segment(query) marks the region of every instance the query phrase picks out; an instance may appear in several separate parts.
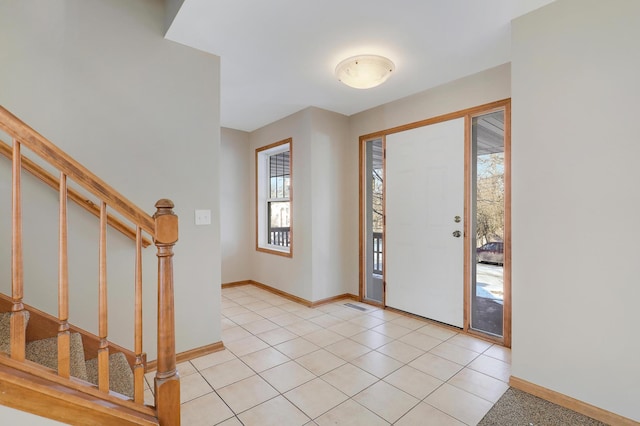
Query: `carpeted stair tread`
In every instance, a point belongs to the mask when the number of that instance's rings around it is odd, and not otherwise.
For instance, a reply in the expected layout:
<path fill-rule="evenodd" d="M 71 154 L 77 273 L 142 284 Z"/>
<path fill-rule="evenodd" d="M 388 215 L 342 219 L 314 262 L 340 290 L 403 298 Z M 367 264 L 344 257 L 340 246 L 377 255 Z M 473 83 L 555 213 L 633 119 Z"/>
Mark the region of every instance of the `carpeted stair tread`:
<path fill-rule="evenodd" d="M 109 382 L 111 390 L 132 398 L 133 397 L 134 387 L 133 382 L 134 380 L 133 373 L 124 354 L 120 352 L 109 355 Z M 98 383 L 98 359 L 96 358 L 86 361 L 86 369 L 88 377 L 88 381 L 97 385 Z"/>
<path fill-rule="evenodd" d="M 0 352 L 10 353 L 10 324 L 11 312 L 6 312 L 4 313 L 0 313 Z M 29 312 L 25 310 L 25 330 L 29 320 Z"/>
<path fill-rule="evenodd" d="M 58 358 L 57 345 L 57 337 L 50 337 L 52 338 L 42 339 L 27 343 L 26 348 L 26 359 L 57 371 Z M 84 352 L 82 338 L 79 333 L 70 333 L 70 372 L 71 376 L 84 380 L 88 380 L 86 367 L 84 359 Z"/>

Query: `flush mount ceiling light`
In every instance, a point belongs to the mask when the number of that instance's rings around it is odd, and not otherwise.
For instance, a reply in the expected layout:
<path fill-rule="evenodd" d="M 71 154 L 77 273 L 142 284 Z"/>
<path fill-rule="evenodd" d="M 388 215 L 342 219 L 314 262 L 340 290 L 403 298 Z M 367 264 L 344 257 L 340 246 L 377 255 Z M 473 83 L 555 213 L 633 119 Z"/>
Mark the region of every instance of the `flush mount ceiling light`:
<path fill-rule="evenodd" d="M 359 89 L 366 89 L 375 87 L 383 83 L 390 75 L 394 71 L 395 67 L 392 61 L 384 57 L 376 55 L 361 55 L 348 58 L 339 63 L 335 69 L 335 73 L 339 81 L 351 87 Z"/>

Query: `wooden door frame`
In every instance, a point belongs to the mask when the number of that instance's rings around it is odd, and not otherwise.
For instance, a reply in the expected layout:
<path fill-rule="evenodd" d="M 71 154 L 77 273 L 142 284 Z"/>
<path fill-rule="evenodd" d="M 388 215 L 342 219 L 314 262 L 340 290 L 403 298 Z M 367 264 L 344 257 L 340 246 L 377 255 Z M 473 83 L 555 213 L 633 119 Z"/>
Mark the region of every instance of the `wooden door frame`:
<path fill-rule="evenodd" d="M 464 323 L 463 332 L 510 347 L 511 343 L 511 98 L 497 101 L 399 126 L 360 136 L 359 143 L 359 301 L 373 305 L 386 308 L 386 272 L 384 268 L 386 264 L 386 237 L 383 237 L 383 303 L 378 303 L 365 299 L 366 271 L 366 255 L 364 238 L 366 231 L 365 204 L 365 192 L 366 142 L 376 139 L 382 139 L 383 149 L 383 170 L 386 170 L 386 136 L 408 130 L 459 118 L 465 118 L 464 165 L 465 172 L 464 205 L 464 280 L 463 284 Z M 471 256 L 471 240 L 470 236 L 471 204 L 470 196 L 471 174 L 471 118 L 504 109 L 505 117 L 504 139 L 505 175 L 505 215 L 504 258 L 503 337 L 498 338 L 470 329 Z M 383 195 L 386 189 L 386 175 L 383 179 Z M 383 209 L 386 214 L 386 198 L 383 198 Z M 386 222 L 383 218 L 383 235 L 385 235 Z"/>

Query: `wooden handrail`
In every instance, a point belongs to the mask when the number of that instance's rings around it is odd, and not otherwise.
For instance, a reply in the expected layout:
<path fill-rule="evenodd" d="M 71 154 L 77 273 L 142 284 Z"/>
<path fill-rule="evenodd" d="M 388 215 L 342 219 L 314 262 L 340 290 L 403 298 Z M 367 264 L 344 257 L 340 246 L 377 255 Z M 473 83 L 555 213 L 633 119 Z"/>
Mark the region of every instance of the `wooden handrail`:
<path fill-rule="evenodd" d="M 24 158 L 24 153 L 21 161 L 22 168 L 55 190 L 59 189 L 60 182 L 55 176 L 28 158 Z M 90 200 L 71 188 L 68 188 L 68 198 L 90 213 L 99 218 L 100 210 L 98 206 Z M 136 239 L 136 231 L 120 220 L 112 215 L 108 213 L 108 224 L 112 227 L 120 232 L 127 237 L 135 241 Z M 0 154 L 11 160 L 12 158 L 12 147 L 0 139 Z M 142 243 L 144 248 L 148 247 L 152 242 L 143 236 Z"/>
<path fill-rule="evenodd" d="M 78 162 L 70 157 L 54 144 L 9 112 L 4 107 L 0 106 L 0 127 L 12 137 L 39 156 L 45 159 L 51 164 L 85 189 L 106 203 L 114 210 L 142 228 L 151 235 L 155 234 L 155 224 L 153 218 Z"/>

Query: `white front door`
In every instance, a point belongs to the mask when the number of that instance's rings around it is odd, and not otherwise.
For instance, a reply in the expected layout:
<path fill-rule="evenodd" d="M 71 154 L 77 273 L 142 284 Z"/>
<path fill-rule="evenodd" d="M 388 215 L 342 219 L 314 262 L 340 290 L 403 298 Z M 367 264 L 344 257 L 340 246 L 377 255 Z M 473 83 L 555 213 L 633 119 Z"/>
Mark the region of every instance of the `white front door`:
<path fill-rule="evenodd" d="M 459 327 L 463 327 L 464 247 L 463 229 L 464 205 L 464 117 L 388 135 L 386 139 L 385 187 L 386 219 L 385 235 L 386 241 L 386 304 L 394 308 Z M 461 232 L 458 237 L 454 236 L 455 231 Z"/>

